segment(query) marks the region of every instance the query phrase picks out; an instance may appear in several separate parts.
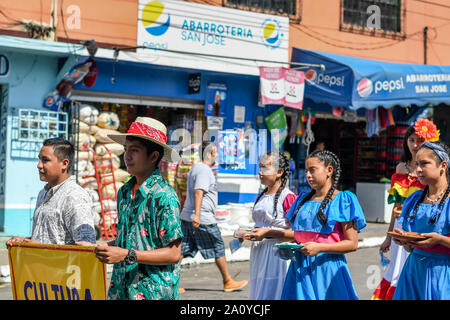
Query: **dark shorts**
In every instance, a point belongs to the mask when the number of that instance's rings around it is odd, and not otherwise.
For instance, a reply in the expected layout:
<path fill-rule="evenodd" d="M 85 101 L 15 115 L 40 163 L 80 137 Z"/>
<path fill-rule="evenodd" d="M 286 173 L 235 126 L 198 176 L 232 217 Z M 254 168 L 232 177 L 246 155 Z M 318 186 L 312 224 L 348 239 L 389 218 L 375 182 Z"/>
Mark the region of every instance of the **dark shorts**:
<path fill-rule="evenodd" d="M 181 220 L 182 231 L 184 236 L 182 241 L 181 250 L 183 257 L 194 257 L 199 250 L 204 259 L 219 258 L 225 256 L 225 246 L 219 229 L 217 224 L 206 225 L 202 224 L 197 228 L 192 227 L 192 222 Z"/>

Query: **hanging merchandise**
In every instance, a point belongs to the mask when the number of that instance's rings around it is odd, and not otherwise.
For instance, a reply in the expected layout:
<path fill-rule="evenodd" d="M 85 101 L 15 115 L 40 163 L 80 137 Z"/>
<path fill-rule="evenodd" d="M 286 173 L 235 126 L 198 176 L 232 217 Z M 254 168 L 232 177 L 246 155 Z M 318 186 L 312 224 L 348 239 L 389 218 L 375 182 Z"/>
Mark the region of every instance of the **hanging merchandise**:
<path fill-rule="evenodd" d="M 91 59 L 90 61 L 91 65 L 90 65 L 88 73 L 83 79 L 83 84 L 87 87 L 92 87 L 95 83 L 97 78 L 98 72 L 97 66 L 94 60 Z"/>
<path fill-rule="evenodd" d="M 84 58 L 78 63 L 73 66 L 70 71 L 65 74 L 63 78 L 58 84 L 55 90 L 49 93 L 45 98 L 43 103 L 43 107 L 55 111 L 59 110 L 62 106 L 62 103 L 69 100 L 70 93 L 73 86 L 84 79 L 90 72 L 90 69 L 93 64 L 93 60 L 90 58 Z M 88 84 L 93 84 L 92 79 L 88 81 Z"/>
<path fill-rule="evenodd" d="M 289 132 L 290 142 L 290 143 L 294 143 L 297 133 L 297 126 L 299 115 L 299 113 L 295 112 L 291 115 L 291 123 Z"/>
<path fill-rule="evenodd" d="M 308 112 L 308 117 L 306 129 L 302 139 L 302 143 L 307 147 L 306 155 L 309 155 L 309 152 L 310 144 L 315 141 L 314 134 L 311 128 L 312 120 L 313 117 L 312 117 L 310 112 Z"/>
<path fill-rule="evenodd" d="M 333 107 L 332 110 L 332 114 L 337 117 L 341 117 L 343 112 L 344 108 L 343 106 L 336 106 L 338 107 Z"/>
<path fill-rule="evenodd" d="M 207 88 L 205 104 L 205 116 L 223 117 L 226 115 L 227 103 L 227 88 L 225 84 L 221 83 L 210 83 Z"/>
<path fill-rule="evenodd" d="M 261 103 L 264 105 L 271 104 L 282 105 L 297 109 L 302 109 L 304 92 L 304 83 L 305 79 L 304 72 L 288 68 L 278 67 L 260 67 L 260 89 Z"/>
<path fill-rule="evenodd" d="M 378 120 L 378 114 L 377 109 L 366 109 L 365 115 L 366 119 L 366 128 L 367 136 L 370 137 L 377 134 L 379 129 Z"/>
<path fill-rule="evenodd" d="M 260 85 L 261 101 L 263 105 L 271 104 L 275 104 L 282 105 L 285 103 L 285 93 L 284 86 L 283 67 L 260 67 Z"/>
<path fill-rule="evenodd" d="M 269 130 L 271 134 L 272 142 L 275 148 L 280 149 L 284 142 L 287 136 L 287 124 L 285 112 L 283 106 L 276 111 L 265 118 L 266 125 Z"/>
<path fill-rule="evenodd" d="M 285 91 L 285 106 L 297 109 L 302 109 L 303 105 L 304 87 L 304 80 L 305 82 L 304 72 L 292 69 L 283 68 L 284 75 Z"/>
<path fill-rule="evenodd" d="M 343 113 L 343 118 L 344 122 L 356 123 L 357 121 L 357 114 L 355 110 L 345 110 Z"/>
<path fill-rule="evenodd" d="M 300 111 L 300 117 L 299 115 L 297 126 L 297 130 L 296 134 L 299 135 L 300 135 L 304 134 L 305 130 L 303 126 L 304 119 L 303 112 L 304 111 Z"/>

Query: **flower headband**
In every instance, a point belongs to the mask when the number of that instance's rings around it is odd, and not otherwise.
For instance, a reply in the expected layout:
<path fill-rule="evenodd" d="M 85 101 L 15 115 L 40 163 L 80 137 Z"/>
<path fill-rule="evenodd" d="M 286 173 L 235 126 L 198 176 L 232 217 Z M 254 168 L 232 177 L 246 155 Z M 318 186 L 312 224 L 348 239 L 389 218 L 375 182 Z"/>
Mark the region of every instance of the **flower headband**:
<path fill-rule="evenodd" d="M 418 137 L 422 139 L 426 142 L 435 142 L 439 140 L 440 132 L 432 121 L 428 120 L 429 119 L 420 118 L 414 123 L 414 127 L 415 133 Z"/>

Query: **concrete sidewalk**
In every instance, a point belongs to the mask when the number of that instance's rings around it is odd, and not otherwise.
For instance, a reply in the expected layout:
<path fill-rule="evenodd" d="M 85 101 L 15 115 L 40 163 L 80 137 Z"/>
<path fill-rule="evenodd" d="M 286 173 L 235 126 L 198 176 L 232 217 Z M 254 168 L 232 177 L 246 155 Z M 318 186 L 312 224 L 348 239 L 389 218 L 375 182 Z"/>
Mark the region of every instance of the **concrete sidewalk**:
<path fill-rule="evenodd" d="M 359 234 L 359 248 L 375 247 L 380 245 L 384 241 L 389 224 L 381 223 L 367 223 L 367 226 Z M 223 239 L 225 243 L 226 251 L 226 257 L 227 261 L 249 261 L 251 241 L 244 241 L 242 248 L 241 248 L 232 254 L 229 248 L 229 243 L 233 236 L 224 236 Z M 10 237 L 0 237 L 0 283 L 10 282 L 10 276 L 8 254 L 5 243 Z M 214 263 L 214 259 L 203 259 L 199 253 L 193 258 L 185 258 L 182 262 L 182 266 L 190 266 L 205 263 Z M 107 265 L 107 271 L 112 272 L 112 265 Z"/>

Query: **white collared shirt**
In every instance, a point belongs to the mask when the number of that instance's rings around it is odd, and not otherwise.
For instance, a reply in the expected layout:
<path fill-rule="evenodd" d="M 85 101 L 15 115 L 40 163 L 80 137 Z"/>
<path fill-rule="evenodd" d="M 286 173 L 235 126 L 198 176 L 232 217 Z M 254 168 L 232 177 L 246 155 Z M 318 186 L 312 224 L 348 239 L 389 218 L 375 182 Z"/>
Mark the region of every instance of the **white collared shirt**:
<path fill-rule="evenodd" d="M 92 201 L 87 191 L 77 184 L 74 176 L 71 176 L 59 185 L 52 187 L 47 184 L 40 192 L 38 196 L 33 218 L 32 236 L 31 239 L 47 244 L 73 244 L 77 241 L 87 241 L 95 244 L 96 239 L 94 225 L 94 216 L 95 212 L 92 211 Z"/>

